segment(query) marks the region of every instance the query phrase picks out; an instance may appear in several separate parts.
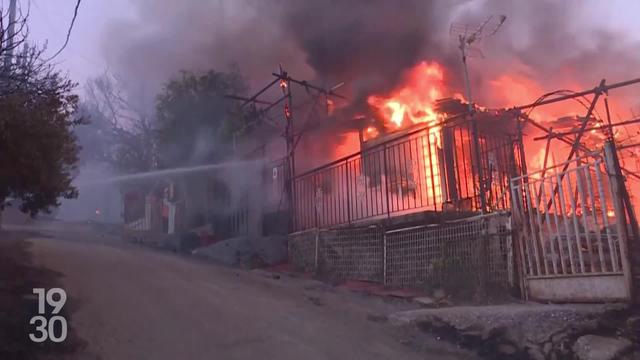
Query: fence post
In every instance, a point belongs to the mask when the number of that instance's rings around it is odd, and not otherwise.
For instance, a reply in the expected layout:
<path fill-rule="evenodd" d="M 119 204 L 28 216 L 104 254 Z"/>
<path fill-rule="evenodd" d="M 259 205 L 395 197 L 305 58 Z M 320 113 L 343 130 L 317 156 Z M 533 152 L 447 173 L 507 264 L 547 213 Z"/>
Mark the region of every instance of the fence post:
<path fill-rule="evenodd" d="M 512 235 L 515 242 L 514 246 L 518 248 L 518 255 L 514 256 L 515 262 L 516 276 L 518 276 L 518 281 L 522 297 L 526 300 L 528 300 L 528 292 L 526 286 L 526 268 L 524 244 L 525 238 L 524 238 L 526 230 L 525 225 L 525 220 L 523 204 L 522 191 L 520 185 L 515 186 L 521 182 L 521 177 L 516 178 L 512 178 L 510 184 L 513 198 L 511 215 L 513 220 L 512 227 Z"/>
<path fill-rule="evenodd" d="M 389 171 L 387 161 L 387 148 L 386 143 L 383 147 L 383 152 L 382 150 L 383 157 L 383 161 L 385 180 L 385 188 L 386 200 L 387 218 L 390 218 L 390 209 L 389 188 L 389 177 L 388 175 Z"/>
<path fill-rule="evenodd" d="M 619 239 L 619 243 L 623 274 L 627 285 L 627 295 L 629 300 L 633 300 L 632 294 L 633 288 L 632 277 L 629 258 L 627 224 L 624 208 L 623 197 L 625 192 L 624 181 L 617 157 L 617 154 L 614 142 L 608 139 L 605 143 L 605 163 L 609 180 L 609 184 L 613 193 L 612 201 L 613 202 Z"/>
<path fill-rule="evenodd" d="M 315 227 L 319 229 L 319 220 L 318 207 L 319 207 L 316 195 L 317 187 L 317 182 L 316 178 L 317 174 L 312 174 L 311 177 L 312 181 L 311 196 L 311 200 L 313 208 L 314 216 Z"/>
<path fill-rule="evenodd" d="M 345 168 L 346 184 L 347 188 L 346 195 L 347 199 L 346 203 L 347 207 L 347 216 L 348 224 L 351 224 L 351 195 L 349 169 L 349 164 L 348 159 L 345 159 Z"/>
<path fill-rule="evenodd" d="M 488 276 L 488 271 L 487 267 L 489 266 L 488 256 L 489 234 L 488 227 L 489 229 L 489 219 L 483 215 L 480 221 L 481 231 L 481 240 L 479 252 L 480 281 L 479 286 L 479 291 L 478 295 L 482 298 L 486 297 L 487 292 Z"/>
<path fill-rule="evenodd" d="M 319 247 L 319 243 L 320 229 L 316 227 L 315 245 L 314 264 L 314 270 L 315 274 L 318 274 L 318 265 Z"/>
<path fill-rule="evenodd" d="M 387 284 L 387 235 L 386 228 L 382 227 L 383 237 L 383 285 L 386 286 Z"/>

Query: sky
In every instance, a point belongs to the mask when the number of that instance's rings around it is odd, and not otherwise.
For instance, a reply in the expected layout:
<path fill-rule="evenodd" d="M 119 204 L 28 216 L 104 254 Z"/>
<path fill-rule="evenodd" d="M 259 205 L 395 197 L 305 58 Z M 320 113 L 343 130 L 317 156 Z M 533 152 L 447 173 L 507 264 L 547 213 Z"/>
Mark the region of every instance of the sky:
<path fill-rule="evenodd" d="M 71 78 L 82 85 L 87 79 L 98 75 L 109 68 L 103 48 L 104 37 L 108 36 L 105 30 L 109 25 L 123 19 L 135 19 L 136 15 L 130 0 L 85 0 L 81 2 L 76 21 L 68 45 L 56 59 L 60 69 L 68 71 Z M 76 2 L 75 0 L 17 0 L 21 4 L 30 4 L 29 29 L 29 37 L 31 41 L 40 44 L 47 43 L 47 54 L 52 55 L 63 45 Z M 3 0 L 3 5 L 7 6 L 9 0 Z"/>
<path fill-rule="evenodd" d="M 119 22 L 134 21 L 140 16 L 137 12 L 145 8 L 138 4 L 145 0 L 82 0 L 78 16 L 68 46 L 56 59 L 59 67 L 69 73 L 70 77 L 82 85 L 87 79 L 100 74 L 109 69 L 108 54 L 106 54 L 105 37 L 109 36 L 107 29 L 111 29 Z M 640 0 L 611 0 L 605 1 L 585 0 L 577 10 L 583 12 L 585 21 L 576 30 L 574 41 L 590 43 L 589 33 L 584 29 L 595 28 L 609 28 L 618 30 L 631 40 L 640 41 L 640 24 L 637 20 L 637 14 L 640 14 Z M 29 24 L 31 41 L 42 44 L 48 42 L 47 54 L 52 54 L 62 46 L 72 15 L 76 0 L 17 0 L 23 6 L 30 5 L 30 13 Z M 468 7 L 482 7 L 485 0 L 470 0 Z M 8 0 L 2 0 L 4 8 L 8 5 Z"/>

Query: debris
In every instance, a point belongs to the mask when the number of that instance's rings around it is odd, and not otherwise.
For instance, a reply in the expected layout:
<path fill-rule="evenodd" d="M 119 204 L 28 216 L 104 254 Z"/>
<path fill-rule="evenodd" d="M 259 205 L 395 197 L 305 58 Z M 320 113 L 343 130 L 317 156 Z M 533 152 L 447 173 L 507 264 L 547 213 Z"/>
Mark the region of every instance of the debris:
<path fill-rule="evenodd" d="M 268 266 L 281 263 L 286 257 L 286 237 L 281 236 L 277 236 L 253 238 L 244 236 L 227 239 L 206 246 L 195 249 L 192 253 L 196 255 L 207 257 L 221 263 L 234 266 L 243 266 L 252 268 Z"/>
<path fill-rule="evenodd" d="M 448 306 L 452 306 L 454 305 L 453 302 L 446 298 L 445 298 L 438 300 L 438 302 L 437 302 L 439 307 Z"/>
<path fill-rule="evenodd" d="M 628 329 L 631 334 L 635 334 L 636 336 L 636 341 L 640 340 L 640 316 L 632 316 L 627 319 L 626 324 Z"/>
<path fill-rule="evenodd" d="M 588 304 L 548 305 L 527 303 L 478 306 L 468 306 L 425 308 L 394 313 L 389 316 L 390 323 L 399 326 L 414 324 L 423 331 L 443 337 L 447 341 L 469 349 L 478 350 L 482 356 L 491 356 L 499 353 L 511 358 L 552 359 L 572 358 L 571 347 L 574 339 L 583 334 L 598 331 L 598 319 L 605 318 L 624 309 L 625 304 Z M 514 356 L 506 354 L 515 350 Z"/>
<path fill-rule="evenodd" d="M 584 335 L 577 339 L 573 347 L 573 350 L 579 360 L 611 360 L 616 358 L 620 355 L 627 351 L 632 347 L 632 343 L 626 339 L 620 339 L 605 337 L 594 335 Z"/>
<path fill-rule="evenodd" d="M 443 289 L 439 288 L 435 289 L 434 290 L 432 295 L 435 300 L 441 300 L 446 298 L 446 293 Z"/>
<path fill-rule="evenodd" d="M 425 297 L 421 297 L 413 298 L 413 301 L 419 304 L 420 306 L 425 307 L 435 307 L 437 306 L 437 302 L 432 299 L 432 298 L 424 296 Z"/>
<path fill-rule="evenodd" d="M 249 263 L 253 254 L 248 238 L 243 236 L 224 240 L 208 246 L 198 248 L 193 251 L 195 255 L 207 257 L 219 263 L 235 266 L 243 264 Z"/>

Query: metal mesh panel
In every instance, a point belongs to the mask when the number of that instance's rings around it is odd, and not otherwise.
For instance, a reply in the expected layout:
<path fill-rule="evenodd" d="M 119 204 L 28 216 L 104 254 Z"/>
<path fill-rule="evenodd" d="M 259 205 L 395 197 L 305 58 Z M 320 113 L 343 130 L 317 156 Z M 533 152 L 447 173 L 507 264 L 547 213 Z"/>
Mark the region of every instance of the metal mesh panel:
<path fill-rule="evenodd" d="M 298 271 L 313 272 L 316 270 L 316 241 L 318 234 L 318 230 L 314 229 L 308 231 L 291 234 L 289 235 L 288 244 L 288 255 L 290 264 Z"/>
<path fill-rule="evenodd" d="M 458 288 L 475 289 L 484 277 L 489 285 L 509 286 L 514 284 L 510 217 L 499 214 L 462 221 L 451 224 L 426 227 L 416 227 L 385 232 L 379 227 L 315 230 L 291 234 L 289 238 L 289 258 L 292 265 L 299 270 L 314 271 L 334 279 L 349 279 L 382 282 L 388 285 L 409 287 L 440 286 L 447 288 Z"/>
<path fill-rule="evenodd" d="M 489 221 L 490 220 L 482 218 L 434 227 L 419 227 L 387 232 L 386 283 L 393 286 L 441 286 L 451 288 L 472 288 L 481 282 L 482 274 L 486 274 L 488 283 L 506 285 L 512 281 L 510 250 L 511 244 L 510 231 L 506 225 L 494 226 L 490 230 L 502 232 L 488 234 L 487 249 L 483 249 L 483 234 L 487 234 Z"/>
<path fill-rule="evenodd" d="M 321 233 L 319 245 L 319 267 L 320 272 L 336 278 L 375 281 L 382 281 L 383 277 L 384 247 L 383 240 L 384 234 L 380 227 L 369 227 L 367 228 L 351 228 L 325 231 Z"/>

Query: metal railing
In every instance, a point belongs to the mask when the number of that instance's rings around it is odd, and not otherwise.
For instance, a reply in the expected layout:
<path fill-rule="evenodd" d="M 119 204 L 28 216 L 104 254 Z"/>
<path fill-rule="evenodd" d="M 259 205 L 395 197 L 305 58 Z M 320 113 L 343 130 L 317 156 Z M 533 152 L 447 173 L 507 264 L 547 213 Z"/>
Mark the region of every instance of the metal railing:
<path fill-rule="evenodd" d="M 355 223 L 367 219 L 382 218 L 422 211 L 475 211 L 480 209 L 479 182 L 472 158 L 471 125 L 466 121 L 454 125 L 442 127 L 423 127 L 412 131 L 400 137 L 371 146 L 363 145 L 366 149 L 295 177 L 292 184 L 293 200 L 294 231 Z M 492 134 L 481 133 L 480 145 L 486 195 L 491 209 L 507 209 L 509 205 L 509 177 L 517 175 L 520 162 L 518 158 L 518 143 L 511 135 L 497 131 Z"/>
<path fill-rule="evenodd" d="M 613 274 L 622 272 L 619 227 L 624 226 L 624 219 L 620 219 L 614 210 L 613 195 L 604 161 L 600 154 L 594 153 L 553 167 L 543 172 L 541 171 L 514 178 L 511 185 L 514 199 L 514 215 L 519 217 L 518 221 L 523 229 L 523 239 L 520 250 L 523 263 L 524 275 L 530 278 L 540 278 L 567 275 L 596 274 Z M 566 164 L 570 164 L 565 172 L 558 172 L 558 168 Z"/>

